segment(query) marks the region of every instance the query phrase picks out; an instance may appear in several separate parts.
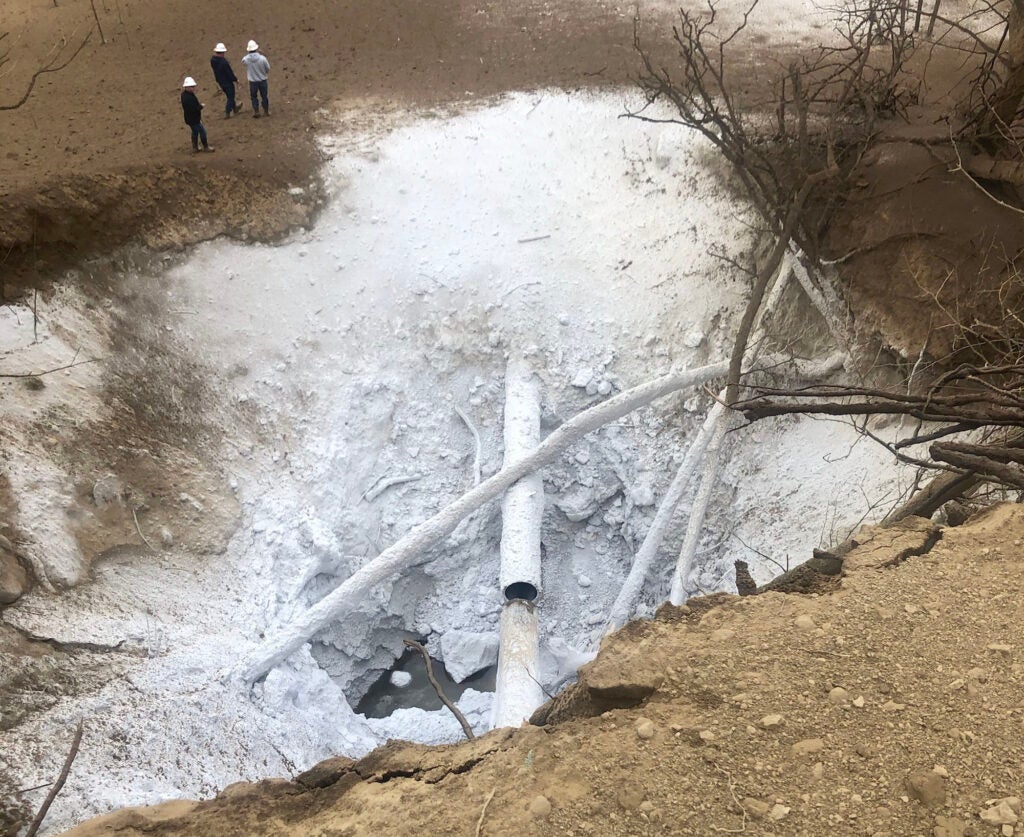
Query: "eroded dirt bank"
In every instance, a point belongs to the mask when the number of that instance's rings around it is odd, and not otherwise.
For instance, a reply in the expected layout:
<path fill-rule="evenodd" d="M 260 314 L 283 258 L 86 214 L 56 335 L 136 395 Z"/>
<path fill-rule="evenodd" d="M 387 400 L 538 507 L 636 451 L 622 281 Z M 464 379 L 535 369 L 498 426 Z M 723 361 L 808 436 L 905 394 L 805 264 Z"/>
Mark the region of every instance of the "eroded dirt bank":
<path fill-rule="evenodd" d="M 703 834 L 718 833 L 952 835 L 1015 833 L 1024 778 L 1023 705 L 1024 603 L 1014 592 L 1023 579 L 1024 510 L 1007 504 L 981 513 L 963 527 L 943 529 L 931 550 L 917 556 L 937 535 L 932 523 L 913 518 L 891 530 L 867 531 L 845 560 L 842 586 L 830 596 L 770 593 L 746 598 L 723 596 L 694 600 L 690 608 L 664 608 L 655 621 L 634 623 L 605 642 L 600 657 L 582 671 L 580 684 L 547 707 L 548 725 L 496 731 L 475 742 L 440 749 L 395 743 L 358 762 L 330 759 L 292 782 L 277 780 L 231 786 L 212 802 L 181 802 L 114 813 L 74 828 L 68 835 L 280 835 L 407 834 L 410 818 L 424 834 Z"/>
<path fill-rule="evenodd" d="M 158 246 L 179 245 L 223 234 L 267 239 L 306 221 L 315 205 L 315 190 L 297 201 L 288 189 L 307 188 L 320 162 L 315 133 L 339 102 L 365 112 L 424 108 L 541 86 L 569 87 L 625 84 L 635 70 L 631 8 L 603 0 L 588 2 L 467 3 L 449 0 L 409 3 L 379 3 L 257 0 L 244 10 L 218 2 L 197 8 L 183 0 L 96 2 L 99 30 L 88 2 L 41 3 L 36 0 L 10 0 L 1 25 L 10 59 L 0 80 L 0 106 L 19 101 L 38 68 L 63 63 L 88 35 L 89 40 L 67 68 L 40 76 L 25 104 L 0 113 L 4 150 L 0 157 L 0 244 L 9 296 L 20 283 L 36 284 L 47 270 L 139 238 Z M 214 43 L 224 40 L 236 73 L 245 78 L 240 62 L 247 38 L 257 38 L 272 64 L 272 119 L 249 119 L 245 90 L 238 91 L 244 112 L 231 121 L 223 119 L 223 98 L 214 84 L 208 62 Z M 187 73 L 196 77 L 215 154 L 192 158 L 178 100 L 179 84 Z M 670 6 L 659 3 L 644 11 L 652 30 L 664 32 Z"/>

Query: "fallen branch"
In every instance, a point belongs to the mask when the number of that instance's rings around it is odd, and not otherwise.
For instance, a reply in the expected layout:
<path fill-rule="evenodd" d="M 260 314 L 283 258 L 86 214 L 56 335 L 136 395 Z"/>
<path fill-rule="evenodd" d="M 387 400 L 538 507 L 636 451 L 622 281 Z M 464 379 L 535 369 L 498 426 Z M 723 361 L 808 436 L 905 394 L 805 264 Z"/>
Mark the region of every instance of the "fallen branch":
<path fill-rule="evenodd" d="M 472 435 L 475 443 L 474 472 L 474 486 L 478 486 L 481 481 L 481 470 L 482 444 L 480 434 L 466 413 L 457 406 L 454 407 L 457 414 L 467 427 Z"/>
<path fill-rule="evenodd" d="M 4 373 L 0 372 L 0 378 L 20 379 L 29 378 L 36 378 L 84 365 L 101 361 L 104 358 L 95 358 L 73 362 L 62 366 L 49 369 L 36 373 Z"/>
<path fill-rule="evenodd" d="M 486 798 L 482 807 L 476 826 L 475 837 L 480 837 L 487 809 L 496 792 L 496 786 L 490 792 Z"/>
<path fill-rule="evenodd" d="M 143 541 L 151 551 L 156 552 L 155 548 L 142 532 L 137 516 L 137 510 L 133 507 L 132 512 L 136 529 Z"/>
<path fill-rule="evenodd" d="M 75 59 L 84 47 L 91 37 L 92 32 L 91 30 L 67 60 L 59 65 L 54 65 L 52 62 L 36 71 L 32 76 L 26 90 L 21 98 L 16 103 L 9 105 L 0 105 L 0 111 L 5 111 L 17 109 L 24 105 L 31 93 L 39 76 L 48 73 L 56 72 L 65 68 Z"/>
<path fill-rule="evenodd" d="M 683 543 L 671 582 L 669 598 L 670 603 L 677 605 L 684 604 L 687 598 L 686 584 L 693 569 L 697 547 L 703 529 L 703 525 L 717 479 L 721 458 L 722 443 L 731 423 L 722 416 L 715 424 L 707 449 L 707 454 L 700 486 L 692 507 Z"/>
<path fill-rule="evenodd" d="M 78 753 L 83 733 L 83 723 L 80 719 L 69 751 L 60 774 L 40 808 L 34 820 L 25 833 L 25 837 L 35 837 L 53 802 L 66 782 L 72 765 Z"/>
<path fill-rule="evenodd" d="M 459 722 L 467 738 L 471 740 L 475 739 L 475 735 L 470 724 L 462 712 L 446 695 L 433 673 L 431 660 L 425 647 L 420 643 L 410 639 L 405 639 L 404 644 L 419 651 L 424 659 L 427 677 L 441 702 L 449 709 Z"/>
<path fill-rule="evenodd" d="M 389 478 L 385 478 L 377 482 L 363 494 L 363 499 L 369 502 L 371 502 L 391 487 L 417 481 L 423 478 L 423 474 L 408 474 Z"/>
<path fill-rule="evenodd" d="M 374 587 L 426 559 L 425 552 L 451 534 L 462 519 L 484 504 L 500 496 L 519 479 L 548 464 L 577 441 L 594 431 L 659 398 L 684 388 L 701 385 L 727 372 L 728 362 L 719 362 L 695 369 L 670 373 L 621 393 L 579 414 L 554 431 L 528 456 L 492 476 L 470 491 L 457 498 L 428 520 L 414 528 L 351 576 L 336 589 L 286 625 L 271 633 L 263 644 L 245 657 L 236 668 L 238 676 L 250 683 L 258 679 L 300 647 L 315 634 L 363 602 Z"/>

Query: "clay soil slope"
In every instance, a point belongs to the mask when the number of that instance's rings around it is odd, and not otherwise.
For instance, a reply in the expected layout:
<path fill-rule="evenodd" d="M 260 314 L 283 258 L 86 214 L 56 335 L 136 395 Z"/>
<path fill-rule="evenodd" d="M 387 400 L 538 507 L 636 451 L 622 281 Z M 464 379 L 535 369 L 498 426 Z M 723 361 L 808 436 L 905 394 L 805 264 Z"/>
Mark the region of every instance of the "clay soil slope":
<path fill-rule="evenodd" d="M 203 837 L 445 834 L 645 835 L 652 834 L 919 835 L 1016 834 L 1024 782 L 1024 600 L 1018 595 L 1024 576 L 1024 508 L 1008 504 L 985 511 L 961 528 L 942 529 L 914 517 L 889 530 L 868 530 L 845 560 L 842 584 L 832 593 L 710 597 L 680 609 L 665 607 L 654 622 L 635 622 L 607 641 L 596 661 L 583 669 L 580 682 L 534 717 L 545 725 L 495 731 L 476 741 L 440 749 L 394 743 L 356 763 L 340 758 L 320 764 L 293 783 L 280 780 L 231 786 L 217 800 L 127 810 L 81 825 L 68 836 L 187 835 Z"/>
<path fill-rule="evenodd" d="M 632 10 L 606 0 L 533 2 L 434 0 L 366 3 L 353 0 L 254 0 L 245 4 L 176 0 L 5 0 L 0 27 L 0 54 L 10 59 L 0 67 L 0 250 L 9 297 L 20 283 L 35 283 L 45 270 L 140 237 L 155 246 L 179 245 L 223 234 L 269 238 L 306 219 L 315 207 L 315 193 L 298 197 L 287 190 L 308 187 L 319 161 L 314 131 L 332 105 L 359 111 L 432 108 L 515 89 L 623 84 L 636 69 L 632 48 Z M 238 91 L 243 113 L 232 121 L 223 118 L 223 98 L 213 81 L 209 60 L 214 43 L 225 41 L 236 74 L 245 79 L 241 61 L 247 39 L 256 38 L 271 62 L 271 119 L 250 119 L 246 89 Z M 193 157 L 178 99 L 183 76 L 196 77 L 215 154 Z M 38 75 L 24 104 L 15 108 L 40 68 L 58 68 L 72 58 L 65 68 Z M 664 33 L 664 18 L 652 15 L 649 24 Z"/>

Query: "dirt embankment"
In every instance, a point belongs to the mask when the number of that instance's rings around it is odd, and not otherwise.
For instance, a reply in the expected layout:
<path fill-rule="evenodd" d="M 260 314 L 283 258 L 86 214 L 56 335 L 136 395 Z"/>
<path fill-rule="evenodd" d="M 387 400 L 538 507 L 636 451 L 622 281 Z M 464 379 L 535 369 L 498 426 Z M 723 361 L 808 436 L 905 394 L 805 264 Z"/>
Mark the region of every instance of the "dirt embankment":
<path fill-rule="evenodd" d="M 1016 593 L 1024 579 L 1024 509 L 1006 504 L 983 512 L 963 527 L 938 531 L 929 522 L 912 518 L 889 530 L 868 531 L 845 560 L 842 585 L 827 596 L 767 593 L 752 597 L 716 596 L 681 609 L 665 607 L 654 622 L 634 623 L 605 642 L 599 657 L 581 672 L 580 683 L 547 706 L 547 725 L 496 731 L 477 741 L 440 749 L 394 743 L 358 762 L 334 758 L 292 781 L 278 780 L 232 786 L 208 803 L 181 802 L 114 813 L 71 830 L 69 837 L 108 835 L 340 835 L 408 833 L 409 823 L 428 834 L 701 834 L 722 833 L 872 835 L 933 834 L 940 836 L 1015 834 L 1024 782 L 1024 744 L 1019 733 L 1024 716 L 1024 603 Z"/>
<path fill-rule="evenodd" d="M 0 80 L 0 107 L 18 102 L 40 67 L 61 65 L 89 35 L 89 41 L 65 69 L 40 75 L 25 104 L 0 113 L 4 151 L 0 155 L 0 245 L 9 297 L 21 283 L 36 284 L 39 275 L 88 254 L 140 239 L 156 246 L 179 245 L 223 234 L 267 239 L 308 220 L 317 198 L 310 181 L 320 160 L 315 138 L 326 109 L 339 102 L 355 109 L 427 108 L 517 89 L 626 83 L 636 66 L 632 48 L 632 11 L 610 2 L 450 2 L 384 3 L 253 0 L 240 17 L 238 7 L 214 3 L 198 7 L 183 0 L 105 0 L 95 3 L 101 34 L 89 3 L 80 0 L 52 5 L 34 0 L 10 0 L 0 27 L 10 59 Z M 228 121 L 208 63 L 213 44 L 224 40 L 236 74 L 245 78 L 240 61 L 247 39 L 256 38 L 271 62 L 271 119 L 250 119 L 246 89 L 239 90 L 242 115 Z M 214 154 L 193 156 L 177 98 L 184 75 L 196 76 Z M 650 25 L 664 24 L 663 16 L 652 15 Z"/>

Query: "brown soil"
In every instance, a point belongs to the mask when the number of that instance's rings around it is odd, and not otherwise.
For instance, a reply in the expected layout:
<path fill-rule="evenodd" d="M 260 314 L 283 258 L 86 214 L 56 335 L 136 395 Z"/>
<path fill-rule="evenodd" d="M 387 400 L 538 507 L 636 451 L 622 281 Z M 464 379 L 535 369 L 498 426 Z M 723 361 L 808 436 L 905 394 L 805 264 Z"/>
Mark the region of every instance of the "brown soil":
<path fill-rule="evenodd" d="M 286 191 L 293 186 L 309 188 L 319 160 L 314 137 L 326 108 L 416 109 L 535 87 L 622 84 L 636 70 L 632 46 L 632 11 L 608 0 L 539 2 L 423 0 L 414 3 L 305 0 L 252 0 L 243 8 L 218 2 L 196 5 L 185 0 L 95 0 L 102 39 L 89 3 L 7 0 L 0 31 L 9 30 L 10 61 L 0 72 L 0 107 L 18 101 L 35 73 L 64 42 L 60 63 L 92 31 L 89 41 L 67 69 L 41 75 L 24 106 L 0 113 L 3 152 L 0 156 L 0 259 L 5 259 L 5 295 L 85 253 L 101 251 L 140 237 L 154 246 L 178 245 L 223 234 L 269 238 L 308 220 L 317 200 L 315 186 L 298 201 Z M 271 62 L 271 119 L 253 120 L 248 112 L 226 121 L 208 62 L 214 43 L 225 40 L 236 75 L 245 78 L 240 61 L 248 37 L 256 38 Z M 178 99 L 182 77 L 196 76 L 214 154 L 193 156 Z"/>
<path fill-rule="evenodd" d="M 291 782 L 277 780 L 231 786 L 216 799 L 121 811 L 74 828 L 68 837 L 187 834 L 197 837 L 406 835 L 412 822 L 421 834 L 682 835 L 725 833 L 820 835 L 1000 834 L 978 814 L 1024 791 L 1024 659 L 1024 601 L 1016 593 L 1024 579 L 1024 509 L 1006 504 L 978 515 L 964 527 L 941 531 L 919 518 L 871 533 L 845 559 L 842 586 L 830 596 L 766 593 L 751 597 L 716 596 L 710 608 L 665 609 L 654 622 L 634 623 L 606 641 L 597 660 L 582 670 L 579 683 L 547 707 L 548 725 L 495 731 L 477 741 L 439 749 L 394 743 L 357 762 L 331 759 Z"/>

